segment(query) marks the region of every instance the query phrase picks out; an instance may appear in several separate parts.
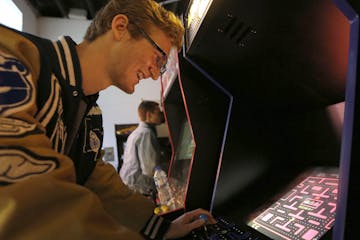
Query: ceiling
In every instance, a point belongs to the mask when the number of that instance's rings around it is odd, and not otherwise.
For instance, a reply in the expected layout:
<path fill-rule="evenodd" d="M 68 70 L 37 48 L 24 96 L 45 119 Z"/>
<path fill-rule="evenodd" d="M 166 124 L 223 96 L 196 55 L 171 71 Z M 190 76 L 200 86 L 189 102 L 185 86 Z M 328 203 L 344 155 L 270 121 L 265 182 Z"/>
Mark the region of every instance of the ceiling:
<path fill-rule="evenodd" d="M 96 12 L 103 6 L 105 5 L 108 0 L 26 0 L 35 10 L 38 16 L 43 17 L 73 18 L 84 19 L 92 20 Z M 188 0 L 154 0 L 161 4 L 167 9 L 172 11 L 178 15 L 181 15 Z"/>

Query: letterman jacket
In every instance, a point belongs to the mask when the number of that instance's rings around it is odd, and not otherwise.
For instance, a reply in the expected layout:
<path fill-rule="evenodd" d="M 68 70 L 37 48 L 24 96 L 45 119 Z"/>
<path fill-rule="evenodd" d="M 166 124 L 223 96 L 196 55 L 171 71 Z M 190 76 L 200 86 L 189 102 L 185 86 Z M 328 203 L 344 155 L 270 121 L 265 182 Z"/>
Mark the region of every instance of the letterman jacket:
<path fill-rule="evenodd" d="M 81 86 L 81 74 L 80 65 L 76 52 L 76 44 L 68 37 L 63 37 L 54 42 L 4 27 L 0 24 L 0 235 L 0 239 L 137 239 L 143 238 L 156 239 L 163 235 L 170 223 L 162 218 L 153 214 L 153 204 L 140 194 L 135 194 L 123 184 L 114 168 L 102 161 L 100 152 L 103 132 L 101 111 L 96 103 L 97 96 L 84 96 Z"/>

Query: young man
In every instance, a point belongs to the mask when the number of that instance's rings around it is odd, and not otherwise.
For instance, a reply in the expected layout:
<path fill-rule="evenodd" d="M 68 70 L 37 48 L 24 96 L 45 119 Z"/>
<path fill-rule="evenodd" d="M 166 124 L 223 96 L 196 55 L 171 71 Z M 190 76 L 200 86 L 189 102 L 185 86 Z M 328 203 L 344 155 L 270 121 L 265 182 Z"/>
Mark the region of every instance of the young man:
<path fill-rule="evenodd" d="M 147 196 L 152 197 L 156 193 L 156 189 L 153 178 L 154 170 L 157 165 L 160 165 L 160 157 L 161 157 L 159 144 L 157 140 L 156 131 L 155 127 L 163 122 L 164 118 L 163 114 L 161 111 L 158 103 L 153 101 L 142 101 L 138 107 L 139 125 L 129 136 L 126 142 L 126 146 L 124 151 L 123 164 L 120 170 L 120 175 L 124 183 L 130 187 L 133 190 Z"/>
<path fill-rule="evenodd" d="M 99 11 L 89 28 L 83 42 L 77 45 L 68 37 L 63 37 L 56 43 L 0 26 L 0 239 L 140 239 L 144 237 L 152 239 L 181 237 L 205 223 L 197 218 L 201 214 L 208 214 L 210 222 L 215 221 L 208 212 L 200 209 L 186 213 L 171 223 L 160 217 L 152 214 L 154 207 L 151 202 L 140 194 L 135 194 L 123 184 L 114 168 L 101 160 L 102 128 L 101 112 L 96 103 L 98 92 L 113 84 L 128 93 L 132 93 L 136 84 L 142 79 L 147 78 L 157 79 L 164 70 L 168 53 L 171 46 L 181 47 L 183 28 L 178 18 L 151 0 L 110 0 L 104 8 Z"/>

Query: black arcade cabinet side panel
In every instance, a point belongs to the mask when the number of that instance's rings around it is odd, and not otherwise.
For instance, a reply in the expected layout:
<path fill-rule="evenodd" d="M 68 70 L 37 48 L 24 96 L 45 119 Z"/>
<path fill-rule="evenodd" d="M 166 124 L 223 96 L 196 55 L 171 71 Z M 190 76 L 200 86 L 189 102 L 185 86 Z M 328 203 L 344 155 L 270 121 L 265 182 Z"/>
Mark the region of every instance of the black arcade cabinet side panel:
<path fill-rule="evenodd" d="M 180 53 L 178 56 L 178 72 L 173 79 L 166 79 L 163 94 L 163 103 L 173 150 L 173 154 L 168 174 L 171 184 L 176 196 L 177 207 L 189 210 L 197 208 L 202 208 L 210 210 L 217 179 L 218 170 L 221 163 L 222 152 L 226 136 L 227 127 L 232 101 L 232 97 L 226 91 L 203 72 L 194 65 L 193 65 Z"/>

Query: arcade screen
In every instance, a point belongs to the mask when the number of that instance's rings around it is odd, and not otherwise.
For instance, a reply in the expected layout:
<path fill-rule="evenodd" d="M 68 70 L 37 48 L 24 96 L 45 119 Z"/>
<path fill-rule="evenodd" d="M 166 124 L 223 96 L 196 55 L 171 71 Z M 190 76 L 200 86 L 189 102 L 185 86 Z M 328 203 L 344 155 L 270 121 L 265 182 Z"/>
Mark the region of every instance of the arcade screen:
<path fill-rule="evenodd" d="M 180 134 L 179 142 L 177 147 L 175 156 L 175 160 L 191 160 L 194 152 L 195 144 L 195 143 L 192 136 L 192 132 L 191 132 L 189 123 L 186 118 L 183 123 Z"/>
<path fill-rule="evenodd" d="M 170 185 L 173 191 L 175 200 L 175 204 L 176 208 L 184 207 L 186 193 L 186 189 L 189 175 L 190 167 L 195 147 L 195 143 L 192 134 L 191 128 L 189 122 L 186 117 L 181 124 L 179 138 L 175 150 L 175 154 L 171 169 L 169 176 L 170 180 Z"/>
<path fill-rule="evenodd" d="M 272 239 L 311 240 L 319 239 L 333 226 L 335 219 L 336 206 L 338 189 L 338 168 L 322 169 L 316 168 L 303 174 L 297 179 L 298 183 L 270 206 L 261 211 L 254 214 L 252 219 L 248 223 L 248 225 Z"/>

